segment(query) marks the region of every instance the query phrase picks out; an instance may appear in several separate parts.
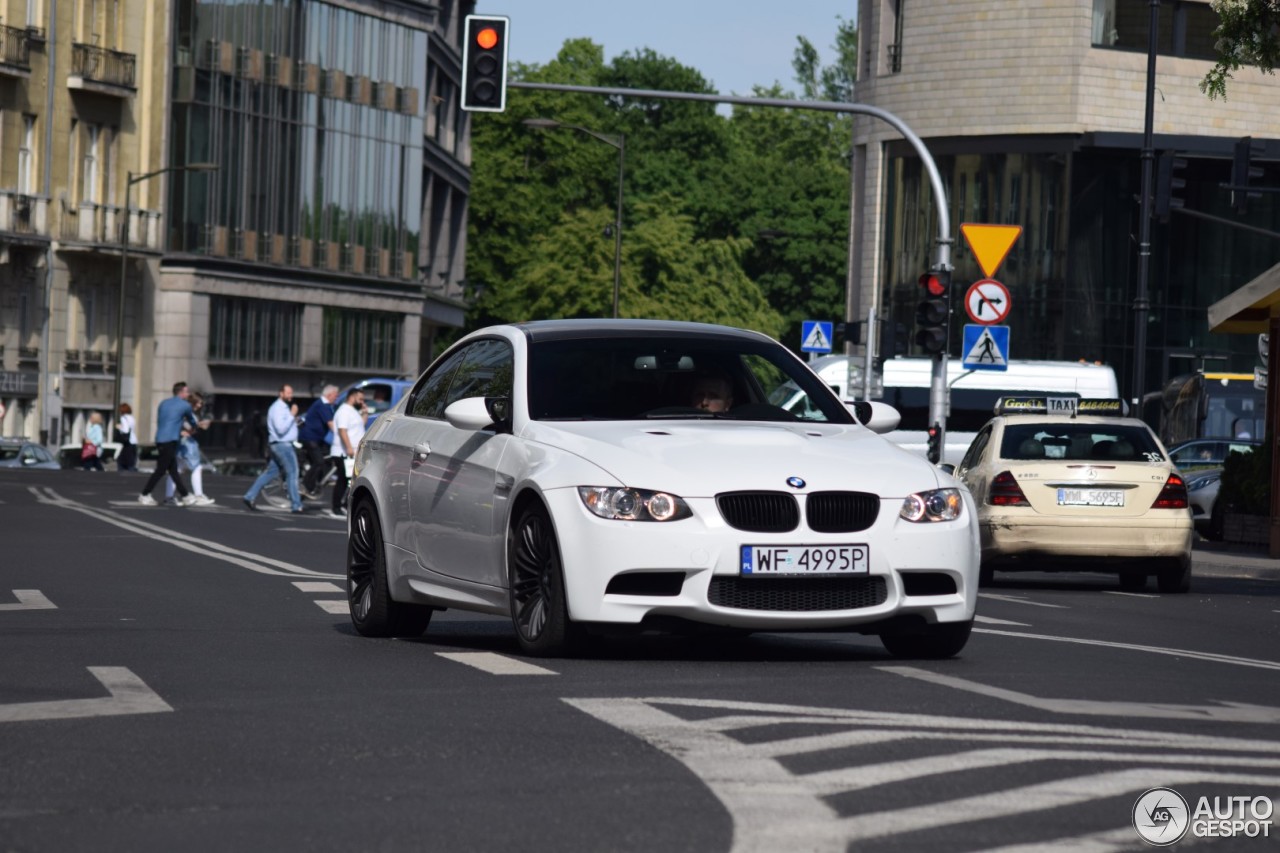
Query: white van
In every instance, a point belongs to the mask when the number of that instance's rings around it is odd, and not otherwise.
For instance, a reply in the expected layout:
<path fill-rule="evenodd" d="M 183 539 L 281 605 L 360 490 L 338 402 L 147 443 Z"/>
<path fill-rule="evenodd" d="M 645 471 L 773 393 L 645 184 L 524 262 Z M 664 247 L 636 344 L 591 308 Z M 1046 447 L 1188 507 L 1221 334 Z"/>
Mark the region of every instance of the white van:
<path fill-rule="evenodd" d="M 1014 394 L 1023 395 L 1035 393 L 1111 399 L 1120 397 L 1115 371 L 1109 366 L 1084 362 L 1011 360 L 1006 371 L 966 370 L 961 360 L 949 360 L 946 379 L 950 390 L 942 463 L 958 464 L 977 431 L 992 417 L 995 403 L 1000 396 Z M 922 456 L 927 456 L 927 436 L 932 360 L 919 358 L 897 358 L 884 361 L 882 394 L 875 398 L 896 408 L 902 416 L 899 428 L 884 437 Z M 852 400 L 862 395 L 862 361 L 854 360 L 851 394 L 847 386 L 850 380 L 850 360 L 843 356 L 821 356 L 808 364 L 843 400 Z M 799 389 L 782 385 L 771 394 L 771 401 L 804 418 L 809 403 Z"/>

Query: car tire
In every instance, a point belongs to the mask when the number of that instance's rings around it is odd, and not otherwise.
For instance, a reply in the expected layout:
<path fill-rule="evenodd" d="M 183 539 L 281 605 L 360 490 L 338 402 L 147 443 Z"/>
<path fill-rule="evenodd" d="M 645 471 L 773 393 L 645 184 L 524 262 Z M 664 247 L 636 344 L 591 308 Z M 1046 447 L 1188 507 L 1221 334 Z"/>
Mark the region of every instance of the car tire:
<path fill-rule="evenodd" d="M 397 602 L 391 598 L 386 570 L 385 550 L 376 509 L 372 501 L 366 499 L 358 502 L 351 515 L 348 537 L 347 566 L 347 594 L 352 623 L 357 632 L 366 637 L 419 637 L 426 631 L 434 611 L 433 607 Z"/>
<path fill-rule="evenodd" d="M 1224 522 L 1225 506 L 1220 502 L 1216 500 L 1210 512 L 1209 520 L 1202 533 L 1205 539 L 1212 541 L 1222 541 L 1224 534 Z"/>
<path fill-rule="evenodd" d="M 1141 592 L 1147 587 L 1147 573 L 1144 571 L 1126 571 L 1119 574 L 1119 584 L 1122 591 L 1129 592 Z"/>
<path fill-rule="evenodd" d="M 1162 566 L 1157 573 L 1157 584 L 1159 592 L 1167 594 L 1184 594 L 1189 593 L 1192 569 L 1192 563 L 1189 557 L 1176 559 Z"/>
<path fill-rule="evenodd" d="M 896 657 L 912 659 L 943 659 L 957 656 L 966 645 L 971 633 L 973 620 L 962 622 L 942 623 L 922 625 L 918 630 L 907 632 L 897 632 L 882 634 L 880 640 L 888 652 Z"/>
<path fill-rule="evenodd" d="M 547 511 L 541 504 L 531 504 L 520 513 L 508 539 L 508 592 L 510 615 L 520 648 L 524 653 L 535 656 L 559 656 L 569 653 L 579 640 L 581 630 L 569 617 L 563 570 L 556 535 Z"/>
<path fill-rule="evenodd" d="M 978 583 L 979 588 L 991 586 L 994 580 L 995 569 L 990 563 L 983 563 L 980 567 Z"/>

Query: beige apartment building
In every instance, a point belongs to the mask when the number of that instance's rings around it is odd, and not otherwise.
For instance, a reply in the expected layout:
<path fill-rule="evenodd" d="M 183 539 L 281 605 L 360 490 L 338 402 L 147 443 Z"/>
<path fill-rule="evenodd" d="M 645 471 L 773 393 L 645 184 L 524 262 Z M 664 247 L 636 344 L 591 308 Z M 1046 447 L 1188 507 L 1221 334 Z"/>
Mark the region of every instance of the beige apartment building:
<path fill-rule="evenodd" d="M 461 327 L 465 309 L 465 218 L 470 179 L 469 125 L 458 103 L 462 20 L 474 3 L 353 0 L 289 4 L 132 0 L 0 0 L 0 404 L 0 434 L 34 436 L 50 446 L 78 440 L 90 411 L 112 412 L 118 399 L 133 406 L 143 442 L 152 431 L 155 407 L 180 379 L 206 394 L 215 422 L 207 447 L 240 450 L 254 419 L 288 382 L 303 405 L 326 384 L 416 373 L 432 355 L 440 331 Z"/>
<path fill-rule="evenodd" d="M 969 284 L 984 276 L 960 234 L 961 222 L 1022 225 L 1022 234 L 994 277 L 1011 288 L 1010 357 L 1101 360 L 1113 365 L 1126 390 L 1132 368 L 1150 3 L 1146 0 L 864 0 L 858 4 L 860 62 L 854 100 L 895 113 L 921 137 L 938 163 L 948 195 L 955 288 L 951 354 L 959 357 L 960 326 L 968 321 L 959 302 Z M 1198 367 L 1251 372 L 1257 357 L 1253 340 L 1209 333 L 1206 308 L 1280 260 L 1280 242 L 1253 229 L 1280 233 L 1280 204 L 1274 194 L 1249 199 L 1245 213 L 1236 210 L 1230 184 L 1234 146 L 1241 137 L 1253 137 L 1262 185 L 1280 187 L 1280 79 L 1248 69 L 1230 81 L 1227 100 L 1210 101 L 1198 85 L 1213 63 L 1216 16 L 1207 2 L 1164 0 L 1159 8 L 1153 130 L 1155 155 L 1168 152 L 1187 164 L 1175 172 L 1187 185 L 1173 194 L 1186 204 L 1152 226 L 1145 392 L 1159 387 L 1163 378 Z M 864 317 L 872 306 L 909 330 L 913 327 L 919 277 L 934 259 L 938 225 L 935 201 L 918 157 L 890 126 L 868 117 L 855 118 L 855 244 L 860 247 L 850 302 L 851 317 Z"/>

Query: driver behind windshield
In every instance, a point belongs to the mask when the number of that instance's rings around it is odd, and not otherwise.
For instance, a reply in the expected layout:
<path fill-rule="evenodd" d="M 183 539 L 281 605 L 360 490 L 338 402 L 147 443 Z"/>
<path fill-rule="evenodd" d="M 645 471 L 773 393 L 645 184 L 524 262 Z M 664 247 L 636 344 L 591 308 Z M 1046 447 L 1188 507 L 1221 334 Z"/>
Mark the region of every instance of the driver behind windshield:
<path fill-rule="evenodd" d="M 701 374 L 696 378 L 691 396 L 690 405 L 698 409 L 714 413 L 725 412 L 730 408 L 733 402 L 731 381 L 723 373 L 707 371 Z"/>

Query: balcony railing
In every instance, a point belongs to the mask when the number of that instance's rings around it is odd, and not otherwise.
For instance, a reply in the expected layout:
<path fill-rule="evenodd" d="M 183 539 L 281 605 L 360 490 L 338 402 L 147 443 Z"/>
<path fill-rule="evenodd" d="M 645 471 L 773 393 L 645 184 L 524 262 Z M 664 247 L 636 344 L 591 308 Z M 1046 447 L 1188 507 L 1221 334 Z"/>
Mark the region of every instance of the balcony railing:
<path fill-rule="evenodd" d="M 135 55 L 79 43 L 72 43 L 72 75 L 87 81 L 131 89 L 135 88 L 136 59 Z"/>
<path fill-rule="evenodd" d="M 29 64 L 31 33 L 25 28 L 19 28 L 3 25 L 0 29 L 0 63 L 29 70 Z"/>
<path fill-rule="evenodd" d="M 0 190 L 0 232 L 5 232 L 43 236 L 49 236 L 47 199 L 31 195 L 21 194 L 11 190 Z"/>
<path fill-rule="evenodd" d="M 116 206 L 85 202 L 74 208 L 64 203 L 60 233 L 64 240 L 118 247 L 122 236 L 120 231 L 123 209 Z M 129 244 L 130 250 L 145 250 L 158 251 L 162 250 L 160 230 L 160 213 L 153 211 L 134 209 L 130 213 Z"/>

